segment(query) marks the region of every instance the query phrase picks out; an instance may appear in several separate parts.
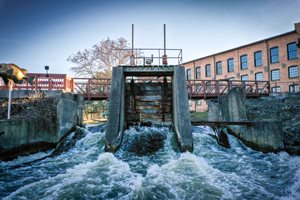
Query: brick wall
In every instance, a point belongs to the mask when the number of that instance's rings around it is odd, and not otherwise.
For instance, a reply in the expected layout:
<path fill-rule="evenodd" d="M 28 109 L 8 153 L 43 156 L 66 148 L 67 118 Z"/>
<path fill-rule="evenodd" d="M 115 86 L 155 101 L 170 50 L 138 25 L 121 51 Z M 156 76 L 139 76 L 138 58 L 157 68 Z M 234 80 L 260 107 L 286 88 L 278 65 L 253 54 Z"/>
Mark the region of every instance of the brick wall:
<path fill-rule="evenodd" d="M 184 63 L 186 70 L 191 69 L 191 79 L 196 79 L 196 75 L 195 71 L 196 67 L 200 67 L 201 71 L 200 79 L 207 80 L 213 79 L 214 80 L 233 78 L 236 80 L 241 80 L 241 76 L 248 75 L 248 80 L 255 80 L 255 74 L 262 72 L 263 74 L 263 80 L 269 81 L 271 82 L 271 87 L 280 86 L 281 92 L 289 92 L 289 85 L 294 84 L 300 84 L 300 80 L 299 76 L 296 78 L 290 78 L 288 72 L 289 66 L 298 66 L 298 70 L 300 74 L 300 48 L 297 49 L 297 58 L 292 60 L 288 60 L 287 45 L 288 44 L 293 42 L 297 42 L 300 37 L 300 23 L 296 23 L 295 26 L 295 31 L 294 31 L 256 42 L 240 47 L 219 53 L 209 56 L 201 58 L 188 62 Z M 270 63 L 270 48 L 278 46 L 279 52 L 279 62 L 275 63 Z M 255 60 L 254 53 L 261 50 L 262 54 L 262 65 L 255 68 Z M 280 80 L 274 81 L 270 80 L 271 71 L 276 69 L 280 69 Z M 248 69 L 241 69 L 240 62 L 240 56 L 247 55 L 248 61 Z M 227 65 L 227 59 L 234 58 L 234 72 L 228 72 Z M 216 62 L 220 61 L 222 62 L 222 74 L 216 74 Z M 205 76 L 205 66 L 210 63 L 211 69 L 211 76 L 209 77 Z M 193 110 L 195 110 L 195 103 L 190 107 Z"/>

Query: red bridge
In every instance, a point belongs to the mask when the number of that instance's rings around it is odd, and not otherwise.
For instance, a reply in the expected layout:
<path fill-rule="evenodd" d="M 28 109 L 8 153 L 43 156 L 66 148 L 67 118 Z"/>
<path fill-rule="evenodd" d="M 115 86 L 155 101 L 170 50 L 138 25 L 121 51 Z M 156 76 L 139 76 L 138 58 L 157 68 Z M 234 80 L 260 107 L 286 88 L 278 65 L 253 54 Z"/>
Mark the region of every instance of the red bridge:
<path fill-rule="evenodd" d="M 36 77 L 32 86 L 26 82 L 22 84 L 18 84 L 14 86 L 14 90 L 27 90 L 44 91 L 61 90 L 67 92 L 72 92 L 83 96 L 85 100 L 107 100 L 109 97 L 109 93 L 110 89 L 111 79 L 107 78 L 72 78 L 64 74 L 49 74 L 48 76 L 45 74 L 28 73 L 28 76 Z M 253 97 L 267 96 L 270 92 L 270 86 L 268 81 L 258 81 L 216 80 L 188 80 L 187 83 L 188 89 L 189 99 L 207 99 L 216 98 L 219 96 L 227 94 L 228 90 L 234 87 L 241 87 L 245 88 L 246 92 L 246 97 L 250 98 Z M 0 89 L 7 89 L 7 85 L 6 87 L 0 78 Z M 149 81 L 147 78 L 143 81 Z"/>

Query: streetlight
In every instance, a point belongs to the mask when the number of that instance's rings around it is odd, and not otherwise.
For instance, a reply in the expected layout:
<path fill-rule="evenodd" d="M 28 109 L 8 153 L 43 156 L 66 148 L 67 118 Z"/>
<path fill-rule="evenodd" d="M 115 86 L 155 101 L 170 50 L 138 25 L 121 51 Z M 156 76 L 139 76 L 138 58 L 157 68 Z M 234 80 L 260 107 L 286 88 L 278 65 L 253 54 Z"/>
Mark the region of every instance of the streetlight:
<path fill-rule="evenodd" d="M 49 70 L 49 66 L 45 66 L 46 73 L 46 77 L 49 77 L 48 70 Z"/>

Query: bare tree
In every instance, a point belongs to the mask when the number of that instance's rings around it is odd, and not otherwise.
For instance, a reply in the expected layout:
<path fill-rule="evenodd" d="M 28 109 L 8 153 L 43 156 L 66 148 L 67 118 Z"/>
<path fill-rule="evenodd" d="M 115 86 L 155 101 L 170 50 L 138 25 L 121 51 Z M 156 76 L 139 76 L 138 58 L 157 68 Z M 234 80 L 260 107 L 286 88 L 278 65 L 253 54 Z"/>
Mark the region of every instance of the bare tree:
<path fill-rule="evenodd" d="M 116 40 L 112 40 L 108 38 L 95 45 L 91 49 L 87 49 L 80 51 L 75 54 L 70 56 L 67 60 L 76 65 L 72 67 L 71 66 L 71 70 L 75 72 L 77 76 L 97 77 L 100 74 L 111 74 L 112 67 L 128 63 L 131 53 L 128 49 L 129 44 L 128 44 L 127 40 L 122 37 Z"/>

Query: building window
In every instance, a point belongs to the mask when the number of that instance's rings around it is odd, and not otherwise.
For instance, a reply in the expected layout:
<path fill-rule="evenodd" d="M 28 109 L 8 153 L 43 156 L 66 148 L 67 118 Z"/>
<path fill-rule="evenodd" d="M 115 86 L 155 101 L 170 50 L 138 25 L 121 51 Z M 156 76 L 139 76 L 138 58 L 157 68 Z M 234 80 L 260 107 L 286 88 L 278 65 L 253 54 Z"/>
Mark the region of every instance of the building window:
<path fill-rule="evenodd" d="M 197 106 L 201 106 L 202 103 L 201 100 L 197 100 L 196 103 Z"/>
<path fill-rule="evenodd" d="M 211 81 L 206 81 L 205 85 L 206 89 L 206 92 L 210 91 L 212 87 L 212 85 Z"/>
<path fill-rule="evenodd" d="M 263 73 L 261 72 L 259 72 L 255 74 L 255 80 L 258 81 L 263 81 Z"/>
<path fill-rule="evenodd" d="M 247 55 L 242 55 L 240 58 L 240 63 L 241 69 L 247 69 L 248 67 L 248 60 Z"/>
<path fill-rule="evenodd" d="M 187 80 L 191 80 L 192 74 L 191 73 L 191 69 L 188 69 L 186 70 L 187 74 Z"/>
<path fill-rule="evenodd" d="M 201 91 L 201 83 L 200 85 L 199 83 L 195 85 L 195 91 L 193 92 L 197 93 L 200 93 Z"/>
<path fill-rule="evenodd" d="M 287 48 L 288 60 L 296 59 L 297 57 L 297 49 L 296 42 L 291 43 L 287 44 Z"/>
<path fill-rule="evenodd" d="M 220 61 L 216 63 L 216 74 L 219 74 L 217 75 L 222 74 L 222 62 Z"/>
<path fill-rule="evenodd" d="M 194 78 L 199 79 L 200 79 L 201 72 L 200 71 L 201 68 L 200 67 L 196 67 L 196 77 Z"/>
<path fill-rule="evenodd" d="M 234 60 L 235 59 L 231 58 L 227 60 L 227 66 L 228 72 L 234 72 Z"/>
<path fill-rule="evenodd" d="M 274 70 L 272 70 L 271 73 L 271 79 L 272 81 L 279 80 L 280 80 L 280 70 L 278 69 Z"/>
<path fill-rule="evenodd" d="M 255 65 L 255 67 L 262 66 L 262 51 L 258 51 L 254 53 Z"/>
<path fill-rule="evenodd" d="M 275 63 L 279 62 L 279 48 L 278 47 L 274 47 L 270 49 L 270 61 L 271 63 Z"/>
<path fill-rule="evenodd" d="M 276 87 L 272 87 L 272 93 L 280 93 L 281 91 L 281 90 L 280 86 L 274 86 Z"/>
<path fill-rule="evenodd" d="M 291 84 L 293 85 L 289 85 L 289 92 L 294 93 L 299 92 L 300 91 L 299 88 L 299 84 Z"/>
<path fill-rule="evenodd" d="M 211 66 L 212 65 L 208 64 L 206 65 L 205 66 L 205 73 L 206 77 L 211 77 Z"/>
<path fill-rule="evenodd" d="M 298 66 L 292 66 L 288 68 L 289 79 L 290 78 L 295 78 L 299 77 L 299 71 Z"/>
<path fill-rule="evenodd" d="M 248 80 L 248 75 L 242 75 L 241 77 L 241 81 L 248 81 L 249 79 Z"/>

